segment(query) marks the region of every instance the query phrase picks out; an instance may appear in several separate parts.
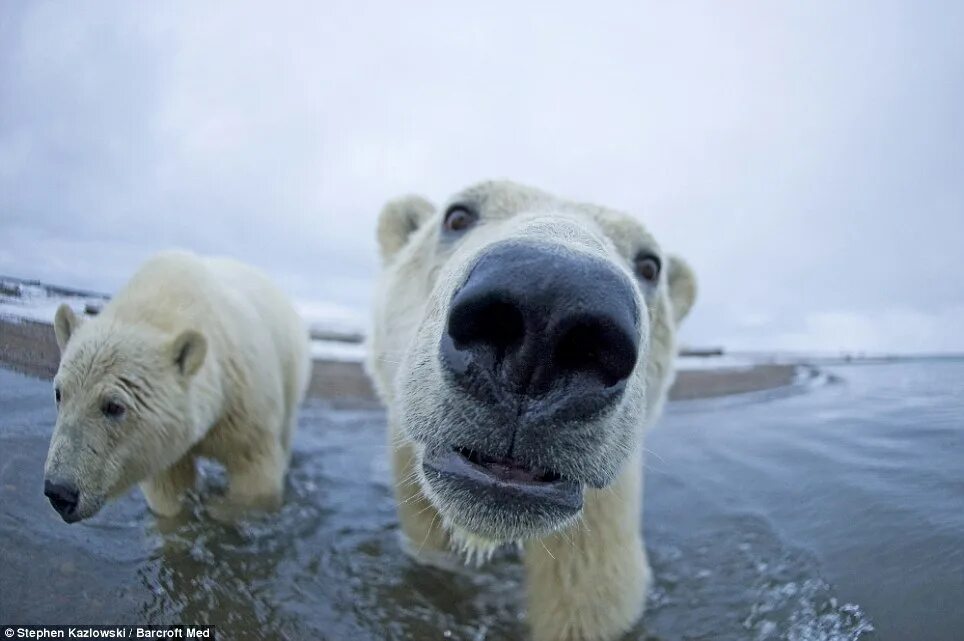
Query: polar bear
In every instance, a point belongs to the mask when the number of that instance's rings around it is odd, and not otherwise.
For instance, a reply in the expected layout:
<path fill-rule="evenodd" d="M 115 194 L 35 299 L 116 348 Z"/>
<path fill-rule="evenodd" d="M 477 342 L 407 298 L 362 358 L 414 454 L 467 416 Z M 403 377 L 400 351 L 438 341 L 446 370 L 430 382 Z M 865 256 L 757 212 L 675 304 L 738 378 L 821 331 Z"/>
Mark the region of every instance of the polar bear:
<path fill-rule="evenodd" d="M 98 316 L 82 322 L 66 304 L 57 309 L 54 329 L 62 357 L 53 385 L 58 414 L 46 461 L 44 490 L 52 505 L 67 523 L 92 517 L 107 502 L 138 482 L 153 513 L 166 517 L 179 513 L 184 493 L 195 485 L 195 457 L 207 457 L 223 463 L 229 475 L 227 495 L 210 506 L 215 516 L 227 519 L 249 509 L 272 509 L 280 505 L 298 407 L 307 386 L 311 360 L 306 326 L 285 295 L 260 271 L 231 259 L 201 257 L 184 251 L 169 251 L 150 258 Z"/>
<path fill-rule="evenodd" d="M 673 378 L 676 328 L 694 302 L 696 287 L 692 270 L 680 259 L 666 254 L 644 227 L 630 216 L 598 206 L 567 201 L 532 188 L 502 181 L 483 183 L 460 192 L 438 211 L 423 197 L 406 197 L 389 203 L 380 214 L 377 236 L 383 264 L 366 367 L 387 407 L 393 469 L 404 547 L 424 562 L 444 563 L 453 549 L 469 561 L 482 561 L 504 542 L 522 546 L 527 578 L 528 621 L 536 640 L 613 640 L 632 627 L 643 613 L 649 570 L 641 535 L 643 429 L 657 418 Z"/>

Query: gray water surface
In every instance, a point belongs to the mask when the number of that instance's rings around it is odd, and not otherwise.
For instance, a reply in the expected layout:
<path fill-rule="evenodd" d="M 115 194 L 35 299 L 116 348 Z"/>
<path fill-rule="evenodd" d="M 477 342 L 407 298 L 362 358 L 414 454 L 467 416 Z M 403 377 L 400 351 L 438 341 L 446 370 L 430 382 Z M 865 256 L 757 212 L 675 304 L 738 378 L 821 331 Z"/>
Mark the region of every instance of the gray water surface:
<path fill-rule="evenodd" d="M 629 639 L 954 640 L 964 638 L 964 362 L 937 362 L 834 369 L 842 383 L 771 393 L 673 404 L 647 439 L 645 536 L 656 579 L 646 619 Z M 0 370 L 0 623 L 212 623 L 229 639 L 525 639 L 521 568 L 509 552 L 480 571 L 455 574 L 414 565 L 400 550 L 387 465 L 382 411 L 336 411 L 314 402 L 303 410 L 284 509 L 273 518 L 226 526 L 208 519 L 198 504 L 180 520 L 157 521 L 136 490 L 87 522 L 69 526 L 60 521 L 42 495 L 43 463 L 54 415 L 49 384 Z M 217 491 L 224 477 L 214 465 L 205 469 L 201 495 Z"/>

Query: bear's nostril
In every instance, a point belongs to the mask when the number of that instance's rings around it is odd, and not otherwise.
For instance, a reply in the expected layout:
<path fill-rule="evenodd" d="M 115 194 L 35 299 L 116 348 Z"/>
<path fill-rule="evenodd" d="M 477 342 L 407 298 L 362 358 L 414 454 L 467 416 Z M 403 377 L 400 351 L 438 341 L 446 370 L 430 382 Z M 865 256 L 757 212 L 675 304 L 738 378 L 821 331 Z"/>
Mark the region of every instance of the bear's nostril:
<path fill-rule="evenodd" d="M 523 316 L 518 306 L 512 302 L 501 297 L 484 293 L 479 296 L 460 301 L 452 310 L 449 319 L 448 331 L 457 349 L 466 349 L 472 347 L 484 347 L 494 351 L 496 358 L 500 358 L 504 353 L 523 340 L 525 332 Z"/>
<path fill-rule="evenodd" d="M 65 519 L 73 515 L 77 508 L 79 501 L 79 491 L 71 484 L 45 480 L 44 489 L 44 493 L 50 502 L 53 508 Z"/>
<path fill-rule="evenodd" d="M 552 349 L 553 366 L 560 374 L 571 373 L 594 374 L 605 386 L 610 387 L 626 379 L 633 371 L 638 355 L 637 341 L 625 328 L 611 322 L 605 317 L 587 316 L 569 324 L 564 330 L 556 332 L 555 342 Z"/>

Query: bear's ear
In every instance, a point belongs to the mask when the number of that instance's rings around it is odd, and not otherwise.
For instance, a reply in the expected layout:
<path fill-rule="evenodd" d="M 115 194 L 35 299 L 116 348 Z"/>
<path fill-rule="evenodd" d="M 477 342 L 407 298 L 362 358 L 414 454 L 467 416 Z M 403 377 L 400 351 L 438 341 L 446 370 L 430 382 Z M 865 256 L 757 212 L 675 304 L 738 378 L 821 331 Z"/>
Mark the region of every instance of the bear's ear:
<path fill-rule="evenodd" d="M 435 213 L 435 206 L 423 197 L 412 195 L 395 199 L 387 203 L 382 210 L 378 221 L 377 236 L 382 262 L 388 262 L 406 244 L 411 234 Z"/>
<path fill-rule="evenodd" d="M 173 359 L 181 374 L 188 377 L 196 373 L 203 363 L 207 349 L 206 339 L 199 332 L 192 330 L 185 330 L 175 339 L 172 348 Z"/>
<path fill-rule="evenodd" d="M 62 303 L 55 312 L 54 327 L 57 344 L 62 354 L 70 338 L 78 328 L 82 321 L 78 318 L 70 307 L 66 303 Z"/>
<path fill-rule="evenodd" d="M 695 300 L 697 292 L 696 278 L 690 266 L 680 257 L 671 254 L 669 258 L 669 269 L 668 274 L 669 296 L 675 320 L 678 325 L 686 316 L 690 310 Z"/>

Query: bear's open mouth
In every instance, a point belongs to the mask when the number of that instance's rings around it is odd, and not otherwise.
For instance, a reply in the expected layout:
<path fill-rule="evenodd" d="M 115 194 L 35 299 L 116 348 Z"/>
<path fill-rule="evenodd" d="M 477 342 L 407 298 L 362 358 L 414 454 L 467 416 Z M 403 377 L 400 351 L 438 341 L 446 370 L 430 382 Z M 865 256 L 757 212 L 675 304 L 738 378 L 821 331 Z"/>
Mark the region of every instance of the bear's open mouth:
<path fill-rule="evenodd" d="M 561 481 L 562 477 L 559 473 L 543 468 L 532 468 L 512 459 L 489 456 L 471 449 L 460 447 L 453 447 L 455 452 L 470 463 L 499 480 L 508 483 L 551 483 Z"/>
<path fill-rule="evenodd" d="M 575 514 L 582 508 L 583 488 L 581 483 L 563 476 L 556 471 L 530 466 L 518 460 L 492 456 L 464 447 L 442 447 L 425 450 L 422 465 L 426 479 L 440 497 L 471 496 L 475 506 L 469 509 L 505 511 L 516 511 L 519 515 L 533 510 L 542 515 L 556 515 L 552 518 L 564 518 Z"/>

